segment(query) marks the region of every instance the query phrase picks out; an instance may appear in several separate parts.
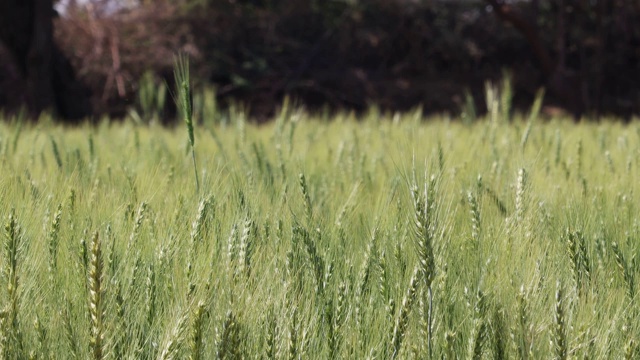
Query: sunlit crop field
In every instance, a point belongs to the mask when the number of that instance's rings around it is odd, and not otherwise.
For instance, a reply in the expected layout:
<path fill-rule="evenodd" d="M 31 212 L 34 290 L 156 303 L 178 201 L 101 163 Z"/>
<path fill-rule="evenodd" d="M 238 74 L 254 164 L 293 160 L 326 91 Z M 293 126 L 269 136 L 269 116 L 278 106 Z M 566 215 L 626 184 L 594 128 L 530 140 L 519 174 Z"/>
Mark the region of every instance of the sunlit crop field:
<path fill-rule="evenodd" d="M 195 172 L 187 130 L 124 122 L 65 128 L 42 121 L 41 125 L 0 122 L 0 216 L 2 223 L 0 266 L 0 350 L 7 359 L 215 359 L 442 359 L 639 358 L 640 306 L 638 302 L 640 242 L 640 123 L 575 124 L 569 120 L 481 119 L 470 125 L 440 117 L 426 121 L 418 114 L 386 115 L 373 111 L 360 117 L 345 114 L 324 120 L 287 108 L 271 123 L 259 126 L 247 123 L 240 112 L 195 126 Z"/>

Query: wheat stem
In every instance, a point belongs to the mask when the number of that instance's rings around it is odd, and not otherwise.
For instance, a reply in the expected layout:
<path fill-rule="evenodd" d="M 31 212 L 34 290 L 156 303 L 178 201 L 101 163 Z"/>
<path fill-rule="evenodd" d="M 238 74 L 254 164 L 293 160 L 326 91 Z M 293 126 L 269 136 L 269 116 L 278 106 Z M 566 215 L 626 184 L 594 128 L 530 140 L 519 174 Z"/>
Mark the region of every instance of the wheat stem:
<path fill-rule="evenodd" d="M 416 292 L 418 284 L 418 278 L 419 268 L 416 267 L 410 280 L 408 288 L 404 297 L 403 298 L 400 310 L 393 329 L 391 344 L 392 353 L 390 358 L 395 359 L 399 354 L 404 337 L 408 326 L 409 314 L 416 296 Z"/>

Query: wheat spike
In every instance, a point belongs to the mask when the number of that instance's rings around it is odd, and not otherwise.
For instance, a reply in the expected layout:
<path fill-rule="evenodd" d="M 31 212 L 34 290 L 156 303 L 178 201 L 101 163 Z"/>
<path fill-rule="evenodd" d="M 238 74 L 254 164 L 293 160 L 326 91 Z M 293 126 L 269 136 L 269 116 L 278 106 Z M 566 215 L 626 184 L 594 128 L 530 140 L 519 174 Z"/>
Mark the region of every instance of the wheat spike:
<path fill-rule="evenodd" d="M 91 243 L 91 253 L 90 268 L 88 278 L 89 286 L 89 308 L 91 327 L 90 347 L 92 351 L 92 357 L 97 360 L 102 359 L 104 355 L 103 343 L 104 339 L 104 335 L 103 320 L 104 316 L 103 301 L 103 265 L 101 245 L 98 231 L 96 231 L 93 236 Z"/>
<path fill-rule="evenodd" d="M 483 346 L 486 341 L 487 333 L 486 310 L 486 301 L 484 293 L 482 291 L 478 291 L 476 304 L 474 310 L 474 327 L 470 337 L 469 350 L 469 354 L 468 358 L 476 360 L 477 359 L 481 359 L 484 351 Z"/>
<path fill-rule="evenodd" d="M 522 222 L 524 215 L 526 203 L 526 198 L 525 200 L 526 193 L 526 189 L 528 178 L 528 174 L 524 168 L 519 168 L 518 173 L 516 185 L 515 209 L 516 220 L 519 225 Z"/>
<path fill-rule="evenodd" d="M 567 329 L 564 308 L 564 299 L 563 288 L 560 282 L 558 282 L 555 298 L 555 323 L 553 327 L 553 349 L 555 353 L 555 359 L 564 360 L 568 358 Z"/>
<path fill-rule="evenodd" d="M 177 88 L 177 96 L 176 100 L 177 106 L 185 122 L 187 128 L 188 136 L 194 168 L 196 187 L 196 193 L 199 192 L 199 182 L 198 173 L 195 155 L 195 141 L 194 130 L 193 107 L 190 78 L 189 60 L 187 54 L 179 54 L 174 61 L 174 75 Z"/>
<path fill-rule="evenodd" d="M 22 229 L 17 220 L 14 207 L 10 211 L 7 222 L 5 225 L 5 239 L 4 243 L 5 259 L 6 264 L 3 270 L 7 284 L 7 293 L 9 303 L 7 307 L 7 324 L 9 328 L 6 335 L 9 345 L 5 350 L 6 355 L 20 357 L 24 355 L 24 346 L 21 326 L 19 320 L 18 313 L 20 302 L 18 266 L 19 259 L 22 248 Z"/>
<path fill-rule="evenodd" d="M 193 316 L 193 320 L 191 330 L 189 345 L 189 360 L 197 360 L 202 359 L 203 341 L 203 325 L 204 319 L 207 314 L 204 301 L 200 301 L 197 306 Z"/>

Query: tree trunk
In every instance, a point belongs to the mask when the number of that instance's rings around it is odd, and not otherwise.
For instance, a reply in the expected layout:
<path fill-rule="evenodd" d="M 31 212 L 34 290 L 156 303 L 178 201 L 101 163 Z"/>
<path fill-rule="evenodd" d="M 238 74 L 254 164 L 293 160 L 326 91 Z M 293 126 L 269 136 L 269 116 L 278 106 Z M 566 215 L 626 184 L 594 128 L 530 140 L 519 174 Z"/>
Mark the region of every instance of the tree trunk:
<path fill-rule="evenodd" d="M 83 86 L 76 80 L 69 62 L 56 46 L 53 40 L 53 18 L 55 13 L 52 0 L 0 0 L 0 39 L 10 53 L 20 73 L 19 77 L 24 84 L 26 105 L 31 114 L 35 116 L 46 110 L 51 111 L 55 114 L 69 119 L 76 120 L 90 114 L 89 97 Z M 12 89 L 3 89 L 8 92 Z"/>

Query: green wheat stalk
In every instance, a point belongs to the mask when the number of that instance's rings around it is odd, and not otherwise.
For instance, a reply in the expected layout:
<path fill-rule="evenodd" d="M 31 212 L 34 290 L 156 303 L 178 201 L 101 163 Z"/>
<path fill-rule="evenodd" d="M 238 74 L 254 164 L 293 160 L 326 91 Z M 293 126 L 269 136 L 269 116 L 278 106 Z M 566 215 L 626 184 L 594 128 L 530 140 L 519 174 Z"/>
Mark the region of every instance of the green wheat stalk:
<path fill-rule="evenodd" d="M 358 281 L 355 290 L 355 317 L 357 326 L 361 328 L 364 312 L 362 306 L 367 303 L 365 298 L 368 293 L 368 286 L 375 261 L 377 250 L 378 233 L 377 229 L 373 231 L 370 242 L 365 251 L 363 263 L 358 274 Z"/>
<path fill-rule="evenodd" d="M 233 311 L 229 310 L 226 315 L 224 322 L 221 329 L 217 346 L 216 358 L 221 360 L 230 359 L 240 359 L 242 358 L 240 325 L 237 320 L 236 316 L 234 315 Z"/>
<path fill-rule="evenodd" d="M 140 232 L 141 227 L 148 209 L 148 204 L 143 201 L 140 205 L 136 214 L 136 215 L 132 231 L 129 237 L 129 241 L 127 245 L 127 250 L 130 250 L 132 246 L 136 241 Z"/>
<path fill-rule="evenodd" d="M 312 217 L 312 206 L 308 187 L 304 173 L 300 173 L 299 176 L 299 183 L 304 202 L 305 209 L 305 215 L 308 221 L 311 221 Z"/>
<path fill-rule="evenodd" d="M 613 241 L 612 245 L 612 249 L 615 256 L 615 260 L 617 265 L 623 276 L 623 278 L 627 286 L 627 294 L 629 299 L 633 299 L 635 294 L 634 280 L 633 273 L 630 269 L 630 267 L 617 243 Z"/>
<path fill-rule="evenodd" d="M 153 264 L 149 264 L 147 268 L 147 276 L 145 280 L 145 308 L 147 324 L 151 326 L 156 315 L 157 305 L 157 285 L 156 272 Z"/>
<path fill-rule="evenodd" d="M 60 316 L 62 320 L 64 331 L 64 333 L 68 348 L 67 358 L 72 359 L 79 359 L 79 346 L 77 342 L 78 337 L 73 323 L 72 322 L 72 305 L 65 294 L 63 297 L 65 304 L 64 308 L 60 312 Z"/>
<path fill-rule="evenodd" d="M 528 172 L 523 168 L 519 168 L 516 185 L 515 208 L 515 215 L 517 223 L 520 224 L 523 220 L 525 209 L 525 195 L 526 188 L 528 184 Z"/>
<path fill-rule="evenodd" d="M 192 229 L 190 234 L 191 240 L 192 245 L 195 246 L 203 241 L 204 235 L 207 225 L 207 217 L 209 213 L 211 205 L 211 196 L 205 198 L 200 201 L 198 209 L 196 218 L 192 224 Z"/>
<path fill-rule="evenodd" d="M 512 323 L 512 338 L 515 342 L 518 354 L 518 358 L 525 360 L 531 358 L 532 342 L 531 344 L 530 328 L 531 328 L 527 311 L 529 307 L 527 299 L 527 294 L 525 291 L 524 285 L 522 285 L 517 295 L 517 314 L 515 323 Z"/>
<path fill-rule="evenodd" d="M 568 355 L 567 333 L 566 330 L 567 326 L 565 317 L 563 288 L 561 283 L 558 280 L 555 298 L 555 323 L 553 327 L 552 341 L 553 349 L 555 353 L 555 359 L 567 359 Z"/>
<path fill-rule="evenodd" d="M 298 333 L 297 335 L 298 327 L 298 315 L 297 308 L 293 307 L 293 313 L 291 317 L 291 321 L 289 325 L 288 334 L 287 344 L 288 354 L 288 359 L 291 360 L 298 358 L 297 353 L 298 355 Z"/>
<path fill-rule="evenodd" d="M 483 347 L 487 340 L 487 331 L 486 310 L 487 312 L 486 298 L 483 292 L 479 290 L 477 294 L 477 301 L 474 310 L 474 325 L 469 340 L 469 352 L 468 359 L 481 359 L 484 351 Z"/>
<path fill-rule="evenodd" d="M 48 329 L 44 327 L 40 319 L 39 315 L 36 314 L 33 324 L 34 329 L 36 330 L 37 340 L 39 351 L 35 354 L 39 354 L 41 358 L 52 358 L 53 354 L 49 350 L 49 340 L 48 336 L 49 334 Z"/>
<path fill-rule="evenodd" d="M 191 360 L 197 360 L 202 359 L 203 345 L 203 333 L 204 321 L 207 314 L 204 301 L 200 301 L 193 315 L 193 320 L 192 324 L 190 337 L 189 342 L 189 351 L 190 353 L 188 359 Z"/>
<path fill-rule="evenodd" d="M 636 358 L 637 358 L 638 352 L 637 348 L 638 349 L 637 345 L 633 339 L 630 339 L 626 345 L 625 344 L 624 352 L 625 354 L 624 359 L 626 360 L 630 360 Z"/>
<path fill-rule="evenodd" d="M 178 354 L 183 340 L 185 329 L 186 324 L 190 313 L 186 312 L 179 317 L 175 319 L 175 324 L 169 331 L 166 335 L 166 338 L 162 350 L 157 358 L 160 360 L 172 360 L 178 358 Z"/>
<path fill-rule="evenodd" d="M 50 136 L 50 140 L 52 147 L 52 151 L 58 168 L 61 169 L 63 165 L 61 157 L 57 143 L 53 137 L 54 136 Z"/>
<path fill-rule="evenodd" d="M 414 176 L 414 182 L 410 190 L 414 206 L 414 243 L 419 262 L 419 269 L 422 280 L 428 294 L 428 311 L 426 321 L 427 342 L 430 358 L 432 354 L 432 334 L 433 294 L 432 283 L 436 273 L 433 243 L 435 239 L 436 223 L 435 213 L 436 209 L 435 194 L 436 179 L 433 175 L 427 184 L 425 181 L 424 189 L 421 191 L 418 186 Z M 479 224 L 479 214 L 478 219 Z"/>
<path fill-rule="evenodd" d="M 507 321 L 507 317 L 504 309 L 498 305 L 494 308 L 491 320 L 489 324 L 493 341 L 493 349 L 494 359 L 508 359 L 507 350 L 508 346 L 506 342 L 509 337 L 506 321 Z"/>
<path fill-rule="evenodd" d="M 476 197 L 473 192 L 469 191 L 467 193 L 467 197 L 470 208 L 471 222 L 472 228 L 471 237 L 475 245 L 479 240 L 481 229 L 481 221 L 478 202 Z"/>
<path fill-rule="evenodd" d="M 266 322 L 267 333 L 265 350 L 267 359 L 275 359 L 277 351 L 276 344 L 276 333 L 277 329 L 276 318 L 272 307 L 267 314 L 267 324 Z"/>
<path fill-rule="evenodd" d="M 251 258 L 253 254 L 254 247 L 255 225 L 254 221 L 247 215 L 244 222 L 243 229 L 240 239 L 238 254 L 239 261 L 237 270 L 239 274 L 245 274 L 248 276 L 250 275 L 251 267 Z"/>
<path fill-rule="evenodd" d="M 195 145 L 194 130 L 192 97 L 190 84 L 189 61 L 187 54 L 179 54 L 174 61 L 174 74 L 177 90 L 177 96 L 175 99 L 178 109 L 186 124 L 190 143 L 196 184 L 196 192 L 199 192 L 199 182 L 195 154 Z"/>
<path fill-rule="evenodd" d="M 59 204 L 56 212 L 51 222 L 51 225 L 48 236 L 49 240 L 49 252 L 50 256 L 49 261 L 49 272 L 52 273 L 56 269 L 58 245 L 59 241 L 59 235 L 60 227 L 62 212 L 62 204 Z"/>
<path fill-rule="evenodd" d="M 390 358 L 395 359 L 399 354 L 404 337 L 408 326 L 409 316 L 414 301 L 415 301 L 418 284 L 418 278 L 420 270 L 420 266 L 416 266 L 410 280 L 408 288 L 402 301 L 398 316 L 397 316 L 393 330 L 391 344 L 391 351 Z"/>
<path fill-rule="evenodd" d="M 531 124 L 538 118 L 541 109 L 545 94 L 545 90 L 544 88 L 540 88 L 536 93 L 535 99 L 530 111 L 527 123 Z"/>
<path fill-rule="evenodd" d="M 88 275 L 89 299 L 89 310 L 91 326 L 91 331 L 90 346 L 93 359 L 102 359 L 104 356 L 104 328 L 103 319 L 104 315 L 103 302 L 104 289 L 103 284 L 103 265 L 101 245 L 98 232 L 96 231 L 91 242 L 91 252 L 90 269 Z"/>
<path fill-rule="evenodd" d="M 5 261 L 4 276 L 7 280 L 7 287 L 8 303 L 5 309 L 8 326 L 7 337 L 10 342 L 8 354 L 19 356 L 23 355 L 24 349 L 23 337 L 18 315 L 20 295 L 18 291 L 19 282 L 18 267 L 18 261 L 22 248 L 22 229 L 17 220 L 14 208 L 11 208 L 5 227 L 5 239 L 4 243 L 5 257 Z"/>

